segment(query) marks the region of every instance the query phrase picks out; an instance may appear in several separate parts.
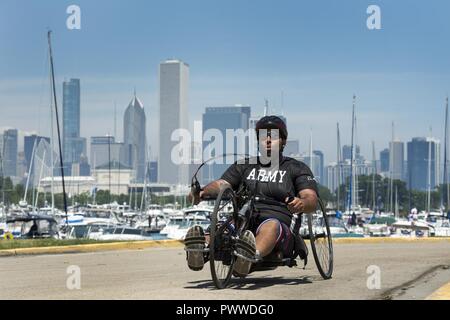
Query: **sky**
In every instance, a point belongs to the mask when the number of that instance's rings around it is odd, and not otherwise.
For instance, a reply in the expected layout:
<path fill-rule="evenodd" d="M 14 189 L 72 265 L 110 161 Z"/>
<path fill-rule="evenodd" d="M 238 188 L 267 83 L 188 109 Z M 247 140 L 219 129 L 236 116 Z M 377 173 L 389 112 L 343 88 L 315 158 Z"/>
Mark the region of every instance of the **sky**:
<path fill-rule="evenodd" d="M 352 97 L 357 96 L 357 141 L 365 158 L 372 159 L 372 140 L 378 152 L 388 146 L 394 121 L 396 138 L 406 142 L 412 138 L 431 134 L 443 141 L 445 100 L 450 88 L 450 4 L 447 0 L 423 1 L 350 0 L 346 1 L 254 0 L 180 0 L 166 1 L 70 0 L 0 0 L 0 129 L 17 128 L 24 134 L 34 132 L 44 135 L 50 135 L 50 89 L 46 32 L 51 28 L 60 110 L 62 102 L 62 82 L 71 78 L 81 78 L 81 135 L 85 137 L 114 134 L 114 107 L 117 111 L 117 137 L 122 140 L 123 114 L 133 96 L 134 88 L 145 107 L 148 139 L 152 148 L 152 157 L 157 156 L 158 101 L 158 65 L 171 57 L 190 64 L 189 102 L 190 122 L 200 119 L 206 107 L 241 104 L 252 106 L 252 115 L 262 115 L 266 98 L 275 113 L 282 113 L 287 117 L 290 139 L 300 139 L 300 151 L 308 151 L 311 131 L 314 148 L 324 151 L 326 163 L 336 160 L 336 122 L 340 123 L 341 145 L 350 144 Z M 69 30 L 66 25 L 68 7 L 74 4 L 81 8 L 81 30 Z M 367 24 L 369 4 L 379 6 L 381 13 L 381 30 L 368 30 Z"/>

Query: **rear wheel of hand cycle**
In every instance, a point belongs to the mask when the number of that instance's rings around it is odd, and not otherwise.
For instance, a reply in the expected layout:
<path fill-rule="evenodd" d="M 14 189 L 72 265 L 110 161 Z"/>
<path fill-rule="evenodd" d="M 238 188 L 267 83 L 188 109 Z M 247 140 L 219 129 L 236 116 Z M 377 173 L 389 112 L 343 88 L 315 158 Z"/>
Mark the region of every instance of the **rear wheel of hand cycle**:
<path fill-rule="evenodd" d="M 331 279 L 333 272 L 333 252 L 332 237 L 330 231 L 328 218 L 322 201 L 319 198 L 318 207 L 314 214 L 308 214 L 307 218 L 308 222 L 309 235 L 311 246 L 316 264 L 320 274 L 325 279 Z"/>

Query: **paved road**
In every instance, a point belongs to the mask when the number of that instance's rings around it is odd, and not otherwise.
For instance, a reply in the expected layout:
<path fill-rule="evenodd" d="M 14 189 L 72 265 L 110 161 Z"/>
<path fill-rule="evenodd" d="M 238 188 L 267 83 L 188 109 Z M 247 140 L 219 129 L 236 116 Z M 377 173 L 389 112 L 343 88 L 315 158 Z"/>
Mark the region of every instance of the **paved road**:
<path fill-rule="evenodd" d="M 412 243 L 350 244 L 335 244 L 335 270 L 333 279 L 326 281 L 322 280 L 312 259 L 306 270 L 298 268 L 291 269 L 284 267 L 273 271 L 254 273 L 246 279 L 234 279 L 229 290 L 215 290 L 211 279 L 208 265 L 201 272 L 190 272 L 185 265 L 185 255 L 182 248 L 162 248 L 133 251 L 122 251 L 56 255 L 5 257 L 0 259 L 0 299 L 165 299 L 172 300 L 221 299 L 225 300 L 248 299 L 336 299 L 376 299 L 388 295 L 393 298 L 423 299 L 450 280 L 450 272 L 437 266 L 450 265 L 450 242 L 425 243 L 416 242 Z M 79 266 L 81 274 L 81 289 L 67 290 L 67 279 L 72 276 L 67 273 L 67 268 L 74 265 Z M 380 289 L 368 289 L 367 284 L 369 275 L 367 271 L 368 266 L 376 266 L 380 268 Z M 425 273 L 425 277 L 419 277 Z"/>

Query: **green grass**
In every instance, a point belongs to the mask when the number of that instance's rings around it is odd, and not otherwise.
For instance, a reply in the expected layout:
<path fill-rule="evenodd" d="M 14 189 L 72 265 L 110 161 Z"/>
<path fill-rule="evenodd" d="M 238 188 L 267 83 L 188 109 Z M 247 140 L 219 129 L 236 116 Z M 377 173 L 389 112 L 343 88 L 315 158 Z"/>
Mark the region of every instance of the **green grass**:
<path fill-rule="evenodd" d="M 23 248 L 50 247 L 57 246 L 67 246 L 76 245 L 91 244 L 108 243 L 119 242 L 117 241 L 100 241 L 85 239 L 64 240 L 52 239 L 35 239 L 33 240 L 0 240 L 0 250 L 14 249 Z"/>

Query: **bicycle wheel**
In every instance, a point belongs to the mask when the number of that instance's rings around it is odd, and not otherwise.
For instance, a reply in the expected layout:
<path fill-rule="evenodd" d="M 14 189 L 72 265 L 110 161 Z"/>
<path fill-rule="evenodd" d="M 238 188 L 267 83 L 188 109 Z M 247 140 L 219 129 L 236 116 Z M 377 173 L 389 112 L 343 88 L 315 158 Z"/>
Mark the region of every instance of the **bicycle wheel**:
<path fill-rule="evenodd" d="M 329 279 L 332 277 L 333 269 L 333 252 L 332 239 L 330 231 L 328 219 L 322 202 L 319 198 L 318 203 L 318 207 L 315 213 L 312 214 L 308 214 L 308 226 L 310 242 L 316 264 L 320 274 L 325 279 Z"/>
<path fill-rule="evenodd" d="M 211 220 L 210 237 L 210 260 L 211 274 L 215 285 L 218 289 L 222 289 L 226 287 L 231 279 L 235 258 L 233 254 L 233 244 L 232 237 L 234 232 L 234 228 L 231 224 L 238 211 L 235 193 L 229 185 L 225 187 L 222 187 L 216 200 L 214 209 Z"/>

